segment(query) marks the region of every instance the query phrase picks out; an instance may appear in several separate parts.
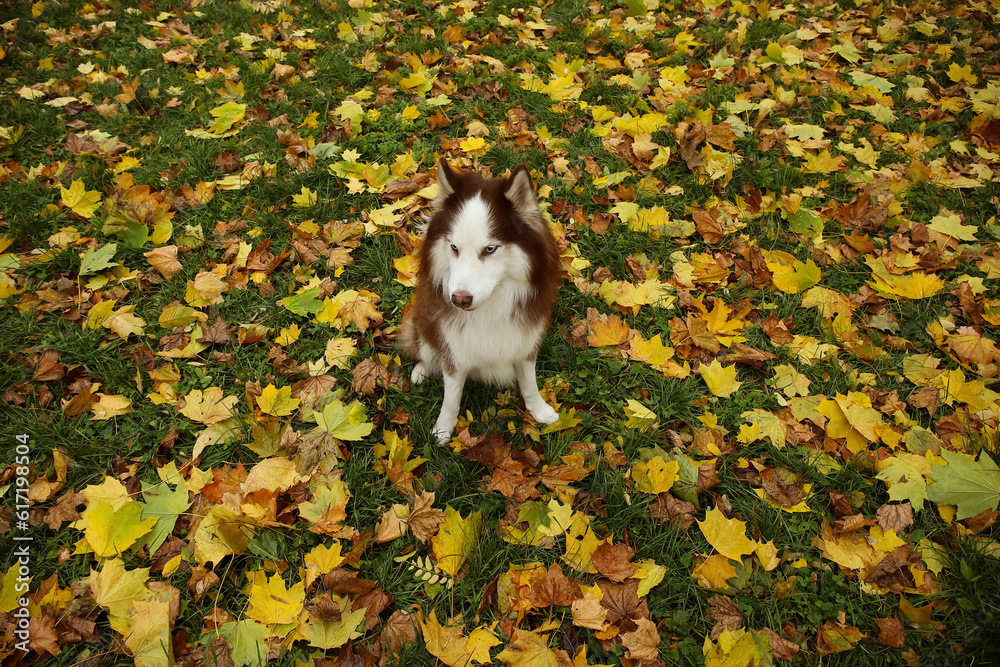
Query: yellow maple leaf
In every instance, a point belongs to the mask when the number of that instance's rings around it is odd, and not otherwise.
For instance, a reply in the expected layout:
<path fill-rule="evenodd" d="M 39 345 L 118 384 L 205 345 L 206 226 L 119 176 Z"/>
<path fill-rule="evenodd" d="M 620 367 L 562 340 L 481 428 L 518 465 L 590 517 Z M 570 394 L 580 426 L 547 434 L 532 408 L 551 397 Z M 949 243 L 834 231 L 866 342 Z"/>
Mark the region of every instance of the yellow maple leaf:
<path fill-rule="evenodd" d="M 971 64 L 960 66 L 953 61 L 946 73 L 952 81 L 958 83 L 964 81 L 970 86 L 975 86 L 978 80 L 977 76 L 973 74 Z"/>
<path fill-rule="evenodd" d="M 243 523 L 243 518 L 239 512 L 228 505 L 219 504 L 213 506 L 202 520 L 193 538 L 195 546 L 194 551 L 195 561 L 202 566 L 211 563 L 217 564 L 226 556 L 245 553 L 249 539 L 253 534 L 251 529 Z"/>
<path fill-rule="evenodd" d="M 130 304 L 120 308 L 113 313 L 101 323 L 102 327 L 109 329 L 119 335 L 122 339 L 126 339 L 131 335 L 141 336 L 143 332 L 144 320 L 134 314 L 135 304 Z"/>
<path fill-rule="evenodd" d="M 490 649 L 503 643 L 497 637 L 488 627 L 481 626 L 474 629 L 470 634 L 465 646 L 465 649 L 472 662 L 483 664 L 487 664 L 492 662 L 489 653 Z"/>
<path fill-rule="evenodd" d="M 810 288 L 803 293 L 801 303 L 803 307 L 818 307 L 822 317 L 830 320 L 839 314 L 849 318 L 853 312 L 854 306 L 846 296 L 831 289 L 817 285 Z"/>
<path fill-rule="evenodd" d="M 637 314 L 643 305 L 650 305 L 662 308 L 670 308 L 676 299 L 670 292 L 671 287 L 652 278 L 638 284 L 634 284 L 627 281 L 619 281 L 605 280 L 599 287 L 598 294 L 608 305 L 617 306 L 626 311 L 630 311 L 633 315 Z"/>
<path fill-rule="evenodd" d="M 451 576 L 456 576 L 466 561 L 474 546 L 482 523 L 480 511 L 474 511 L 464 518 L 460 513 L 449 505 L 445 505 L 445 521 L 440 525 L 438 533 L 431 540 L 431 550 L 437 560 L 437 567 Z"/>
<path fill-rule="evenodd" d="M 298 407 L 300 403 L 299 399 L 291 398 L 291 386 L 285 386 L 277 389 L 272 383 L 262 389 L 261 395 L 257 397 L 257 402 L 258 406 L 263 413 L 275 416 L 286 416 L 292 414 Z"/>
<path fill-rule="evenodd" d="M 222 293 L 228 289 L 228 285 L 222 276 L 214 272 L 201 271 L 197 274 L 194 280 L 187 281 L 187 289 L 184 299 L 194 307 L 202 307 L 223 302 Z"/>
<path fill-rule="evenodd" d="M 767 634 L 741 628 L 736 630 L 723 630 L 715 643 L 707 636 L 703 648 L 705 667 L 727 667 L 739 665 L 753 665 L 773 664 Z"/>
<path fill-rule="evenodd" d="M 461 141 L 459 144 L 463 152 L 471 156 L 478 157 L 482 156 L 491 148 L 491 144 L 487 142 L 481 137 L 469 137 Z"/>
<path fill-rule="evenodd" d="M 867 448 L 869 444 L 878 440 L 883 434 L 885 426 L 880 413 L 872 408 L 870 398 L 862 392 L 848 392 L 847 396 L 838 393 L 834 399 L 828 399 L 817 405 L 817 411 L 828 418 L 827 435 L 832 438 L 845 438 L 848 449 L 855 454 Z"/>
<path fill-rule="evenodd" d="M 651 559 L 646 559 L 635 564 L 635 570 L 628 578 L 639 580 L 639 585 L 637 590 L 637 594 L 641 599 L 645 596 L 657 585 L 662 581 L 667 571 L 666 567 L 659 565 Z"/>
<path fill-rule="evenodd" d="M 805 173 L 822 173 L 826 174 L 843 171 L 847 170 L 846 158 L 842 155 L 832 156 L 828 149 L 824 149 L 818 154 L 806 154 L 802 170 Z"/>
<path fill-rule="evenodd" d="M 610 536 L 604 540 L 600 540 L 591 528 L 589 518 L 581 512 L 574 512 L 570 525 L 566 532 L 566 553 L 560 558 L 571 567 L 580 572 L 592 574 L 598 572 L 592 561 L 593 553 L 600 545 L 611 540 Z"/>
<path fill-rule="evenodd" d="M 209 111 L 215 120 L 210 126 L 208 131 L 213 134 L 220 135 L 226 133 L 236 124 L 243 120 L 245 114 L 245 110 L 247 105 L 231 101 Z"/>
<path fill-rule="evenodd" d="M 510 667 L 559 667 L 559 658 L 553 649 L 548 647 L 548 637 L 539 633 L 515 628 L 513 637 L 503 651 L 496 656 L 496 660 L 504 663 Z"/>
<path fill-rule="evenodd" d="M 625 425 L 630 428 L 634 428 L 643 431 L 648 431 L 658 419 L 657 415 L 651 410 L 634 399 L 629 399 L 624 407 L 627 418 Z"/>
<path fill-rule="evenodd" d="M 90 420 L 107 420 L 119 415 L 133 412 L 131 399 L 121 395 L 111 395 L 100 393 L 95 395 L 99 400 L 90 404 L 90 408 L 94 415 Z"/>
<path fill-rule="evenodd" d="M 728 586 L 728 580 L 736 576 L 736 569 L 727 557 L 721 554 L 714 554 L 709 557 L 701 556 L 696 557 L 692 571 L 692 576 L 696 579 L 698 584 L 704 588 L 715 590 L 725 590 Z"/>
<path fill-rule="evenodd" d="M 179 412 L 195 422 L 206 424 L 218 423 L 233 417 L 233 409 L 239 402 L 239 398 L 235 396 L 224 396 L 221 387 L 211 387 L 205 390 L 195 389 L 184 397 L 185 405 Z"/>
<path fill-rule="evenodd" d="M 272 457 L 263 460 L 256 464 L 248 473 L 242 489 L 244 493 L 249 494 L 259 490 L 278 491 L 283 492 L 295 484 L 308 478 L 299 475 L 294 462 L 286 457 Z"/>
<path fill-rule="evenodd" d="M 353 338 L 345 337 L 339 337 L 328 340 L 325 348 L 324 357 L 327 363 L 331 366 L 345 370 L 349 370 L 349 359 L 355 355 L 356 351 L 356 344 Z"/>
<path fill-rule="evenodd" d="M 97 604 L 105 608 L 113 616 L 125 617 L 134 611 L 133 601 L 146 599 L 150 594 L 145 584 L 149 577 L 149 568 L 137 568 L 133 570 L 126 570 L 122 561 L 117 557 L 105 561 L 100 571 L 90 570 L 89 585 L 92 597 Z"/>
<path fill-rule="evenodd" d="M 808 289 L 818 284 L 822 276 L 821 270 L 811 258 L 804 263 L 796 259 L 789 265 L 785 265 L 767 262 L 767 267 L 772 273 L 772 283 L 776 289 L 789 294 L 794 294 Z"/>
<path fill-rule="evenodd" d="M 872 287 L 881 295 L 891 298 L 901 297 L 909 299 L 920 299 L 932 297 L 942 290 L 945 285 L 944 280 L 936 275 L 917 271 L 907 275 L 898 275 L 890 274 L 881 260 L 869 255 L 865 257 L 865 261 L 872 270 L 874 280 L 868 283 Z"/>
<path fill-rule="evenodd" d="M 305 208 L 315 205 L 318 199 L 316 192 L 302 186 L 299 194 L 292 195 L 293 205 L 295 207 Z"/>
<path fill-rule="evenodd" d="M 133 654 L 136 665 L 142 667 L 171 667 L 174 663 L 171 633 L 171 602 L 156 600 L 143 601 L 137 600 L 133 602 L 135 611 L 131 626 L 125 639 L 125 645 Z"/>
<path fill-rule="evenodd" d="M 319 574 L 325 574 L 340 566 L 344 559 L 341 553 L 341 543 L 337 540 L 333 540 L 329 546 L 322 544 L 318 545 L 310 552 L 305 555 L 303 560 L 307 567 L 315 567 Z"/>
<path fill-rule="evenodd" d="M 823 557 L 836 563 L 846 570 L 858 570 L 862 579 L 866 577 L 883 558 L 885 554 L 877 554 L 864 537 L 859 537 L 855 533 L 837 534 L 824 517 L 821 535 L 812 538 L 813 544 L 822 551 Z"/>
<path fill-rule="evenodd" d="M 454 618 L 448 621 L 447 625 L 442 625 L 436 616 L 436 611 L 432 609 L 430 613 L 420 625 L 421 631 L 427 651 L 436 657 L 442 662 L 450 667 L 459 667 L 467 665 L 472 658 L 467 649 L 468 639 L 463 633 L 463 624 L 460 618 Z"/>
<path fill-rule="evenodd" d="M 706 512 L 706 520 L 697 522 L 707 541 L 721 554 L 733 560 L 740 560 L 743 556 L 754 552 L 760 544 L 756 541 L 748 539 L 745 534 L 746 524 L 738 519 L 727 519 L 717 507 Z"/>
<path fill-rule="evenodd" d="M 959 240 L 973 242 L 977 241 L 975 234 L 979 229 L 973 225 L 963 225 L 959 215 L 947 209 L 942 207 L 937 215 L 933 218 L 927 226 L 928 229 Z"/>
<path fill-rule="evenodd" d="M 677 478 L 680 466 L 677 461 L 665 461 L 660 455 L 652 458 L 647 462 L 638 462 L 631 468 L 631 476 L 636 485 L 636 489 L 642 492 L 654 494 L 664 493 L 670 490 Z"/>
<path fill-rule="evenodd" d="M 714 359 L 711 364 L 701 364 L 699 371 L 706 383 L 711 393 L 716 396 L 723 397 L 730 397 L 743 383 L 736 380 L 737 372 L 735 364 L 724 368 L 718 360 Z"/>
<path fill-rule="evenodd" d="M 747 325 L 743 318 L 751 311 L 749 307 L 736 311 L 724 303 L 722 299 L 716 299 L 712 309 L 708 311 L 700 298 L 695 301 L 695 305 L 701 312 L 707 328 L 721 345 L 730 346 L 737 342 L 745 342 L 746 338 L 738 334 Z"/>
<path fill-rule="evenodd" d="M 277 573 L 268 578 L 263 570 L 257 570 L 251 577 L 248 603 L 247 616 L 265 625 L 283 625 L 297 621 L 302 612 L 305 594 L 303 582 L 298 582 L 288 589 L 281 576 Z"/>
<path fill-rule="evenodd" d="M 101 196 L 99 191 L 87 191 L 82 180 L 78 179 L 72 182 L 69 188 L 61 188 L 61 203 L 78 215 L 89 220 L 101 203 Z"/>
<path fill-rule="evenodd" d="M 350 640 L 360 637 L 364 634 L 362 630 L 367 610 L 363 606 L 355 611 L 350 611 L 350 602 L 346 600 L 342 603 L 341 618 L 337 620 L 323 620 L 314 616 L 302 627 L 301 632 L 311 646 L 326 650 L 335 649 L 345 645 Z"/>
<path fill-rule="evenodd" d="M 142 506 L 134 501 L 126 503 L 116 510 L 110 503 L 99 503 L 89 514 L 87 527 L 84 532 L 86 542 L 99 558 L 117 556 L 130 547 L 140 538 L 150 531 L 157 521 L 156 517 L 141 518 Z"/>

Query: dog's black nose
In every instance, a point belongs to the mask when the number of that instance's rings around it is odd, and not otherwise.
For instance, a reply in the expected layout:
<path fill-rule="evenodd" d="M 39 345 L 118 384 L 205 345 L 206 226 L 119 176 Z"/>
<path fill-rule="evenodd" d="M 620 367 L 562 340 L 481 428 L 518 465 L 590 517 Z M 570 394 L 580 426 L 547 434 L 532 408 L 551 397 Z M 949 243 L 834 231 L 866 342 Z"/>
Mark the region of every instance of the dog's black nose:
<path fill-rule="evenodd" d="M 459 291 L 451 295 L 451 300 L 454 305 L 464 309 L 468 309 L 472 307 L 473 297 L 469 292 Z"/>

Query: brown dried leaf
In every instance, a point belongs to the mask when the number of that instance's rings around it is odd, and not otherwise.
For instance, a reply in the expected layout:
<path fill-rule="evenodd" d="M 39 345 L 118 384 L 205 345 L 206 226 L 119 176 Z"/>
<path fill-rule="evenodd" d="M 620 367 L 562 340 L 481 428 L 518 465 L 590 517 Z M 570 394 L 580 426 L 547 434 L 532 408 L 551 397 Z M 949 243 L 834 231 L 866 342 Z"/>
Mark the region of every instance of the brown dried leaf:
<path fill-rule="evenodd" d="M 886 504 L 879 508 L 876 514 L 879 524 L 883 531 L 893 530 L 898 533 L 902 530 L 913 524 L 914 518 L 912 507 L 909 501 L 901 504 Z"/>
<path fill-rule="evenodd" d="M 552 606 L 569 606 L 581 595 L 579 586 L 571 579 L 563 574 L 559 565 L 553 563 L 547 570 L 536 572 L 530 579 L 530 591 L 526 599 L 535 607 L 540 609 Z"/>
<path fill-rule="evenodd" d="M 885 557 L 864 580 L 867 583 L 890 589 L 893 593 L 902 593 L 904 589 L 915 587 L 914 578 L 908 567 L 910 563 L 914 563 L 920 561 L 920 554 L 913 551 L 910 545 L 905 544 L 898 547 Z"/>
<path fill-rule="evenodd" d="M 393 377 L 384 365 L 380 363 L 377 357 L 373 356 L 360 362 L 352 371 L 353 381 L 353 390 L 364 395 L 374 395 L 377 384 L 386 387 L 393 381 Z"/>
<path fill-rule="evenodd" d="M 58 362 L 59 352 L 53 349 L 46 349 L 42 353 L 33 375 L 33 380 L 42 382 L 62 379 L 65 374 L 65 367 Z"/>
<path fill-rule="evenodd" d="M 614 582 L 623 582 L 635 572 L 635 566 L 630 562 L 635 550 L 622 543 L 612 545 L 605 542 L 594 550 L 592 557 L 592 561 L 598 572 Z"/>
<path fill-rule="evenodd" d="M 708 620 L 716 622 L 710 633 L 710 637 L 714 642 L 724 630 L 735 631 L 742 627 L 744 618 L 738 606 L 730 597 L 722 595 L 714 595 L 707 600 L 710 607 L 707 613 Z"/>
<path fill-rule="evenodd" d="M 805 493 L 802 482 L 802 475 L 783 467 L 764 469 L 760 474 L 762 486 L 769 495 L 784 506 L 789 507 L 796 505 L 804 499 Z"/>
<path fill-rule="evenodd" d="M 432 507 L 435 497 L 435 492 L 424 491 L 414 499 L 414 505 L 407 520 L 409 528 L 415 537 L 424 544 L 438 532 L 439 525 L 445 520 L 445 511 Z"/>
<path fill-rule="evenodd" d="M 901 621 L 894 616 L 890 616 L 885 618 L 879 618 L 875 619 L 875 623 L 879 630 L 878 636 L 875 640 L 877 643 L 894 648 L 903 648 L 905 645 L 905 634 Z"/>
<path fill-rule="evenodd" d="M 647 661 L 656 661 L 659 657 L 659 649 L 660 637 L 655 623 L 645 618 L 640 618 L 637 622 L 637 629 L 633 632 L 621 633 L 622 644 L 626 649 L 626 657 L 632 660 Z"/>

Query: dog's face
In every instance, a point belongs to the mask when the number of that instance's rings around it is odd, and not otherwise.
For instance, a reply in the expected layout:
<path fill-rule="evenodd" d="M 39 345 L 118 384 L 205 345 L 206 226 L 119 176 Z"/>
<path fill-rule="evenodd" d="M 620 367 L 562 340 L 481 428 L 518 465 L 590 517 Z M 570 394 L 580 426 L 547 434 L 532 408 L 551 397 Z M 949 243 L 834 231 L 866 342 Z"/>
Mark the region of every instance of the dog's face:
<path fill-rule="evenodd" d="M 461 190 L 467 185 L 443 163 L 439 167 L 439 209 L 432 223 L 444 227 L 433 236 L 431 249 L 431 279 L 438 284 L 454 306 L 466 310 L 474 310 L 488 301 L 500 285 L 514 292 L 514 296 L 526 296 L 530 291 L 531 260 L 519 243 L 519 227 L 528 224 L 524 219 L 525 210 L 540 219 L 527 170 L 520 167 L 507 181 L 476 181 L 483 187 Z"/>

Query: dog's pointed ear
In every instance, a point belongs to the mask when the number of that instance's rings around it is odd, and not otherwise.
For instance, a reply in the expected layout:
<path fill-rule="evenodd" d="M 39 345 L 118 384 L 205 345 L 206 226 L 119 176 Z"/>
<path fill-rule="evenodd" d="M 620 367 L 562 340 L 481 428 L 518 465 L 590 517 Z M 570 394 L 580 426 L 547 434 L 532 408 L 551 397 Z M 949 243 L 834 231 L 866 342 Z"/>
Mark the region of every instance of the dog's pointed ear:
<path fill-rule="evenodd" d="M 450 167 L 446 159 L 443 157 L 439 159 L 437 175 L 438 192 L 432 204 L 432 209 L 436 211 L 440 209 L 444 202 L 455 190 L 457 175 Z"/>
<path fill-rule="evenodd" d="M 541 229 L 544 224 L 534 193 L 534 188 L 528 168 L 523 163 L 514 169 L 504 188 L 504 195 L 512 205 L 519 218 L 532 228 Z"/>

